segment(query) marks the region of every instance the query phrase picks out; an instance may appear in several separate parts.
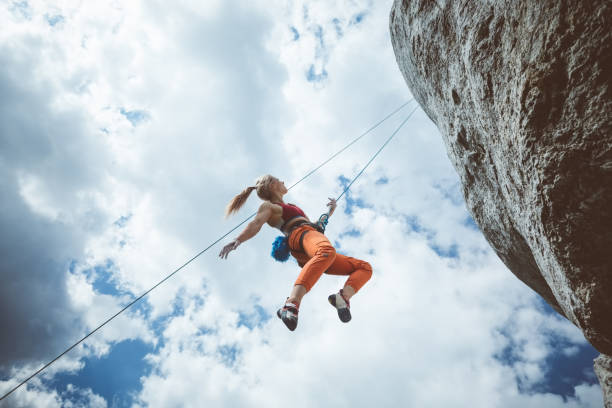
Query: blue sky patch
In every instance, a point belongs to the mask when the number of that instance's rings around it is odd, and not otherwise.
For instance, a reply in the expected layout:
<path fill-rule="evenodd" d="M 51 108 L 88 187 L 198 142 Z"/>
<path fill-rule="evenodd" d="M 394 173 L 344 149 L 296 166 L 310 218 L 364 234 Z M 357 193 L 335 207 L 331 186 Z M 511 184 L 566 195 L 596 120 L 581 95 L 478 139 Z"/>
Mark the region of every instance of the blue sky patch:
<path fill-rule="evenodd" d="M 297 29 L 293 26 L 291 26 L 290 29 L 293 35 L 293 41 L 298 41 L 300 37 L 300 35 Z"/>
<path fill-rule="evenodd" d="M 342 28 L 340 20 L 338 18 L 334 18 L 332 21 L 336 34 L 338 38 L 342 38 L 344 34 Z"/>
<path fill-rule="evenodd" d="M 457 259 L 459 258 L 459 253 L 457 244 L 452 244 L 451 246 L 447 247 L 442 247 L 436 244 L 430 243 L 429 244 L 429 245 L 439 257 Z"/>
<path fill-rule="evenodd" d="M 327 71 L 324 69 L 321 70 L 321 72 L 316 72 L 314 65 L 311 65 L 309 69 L 306 74 L 306 79 L 307 77 L 308 82 L 317 82 L 317 83 L 325 81 L 327 79 L 328 75 Z"/>
<path fill-rule="evenodd" d="M 588 344 L 578 346 L 578 352 L 570 356 L 563 354 L 564 342 L 553 339 L 552 343 L 555 348 L 553 353 L 546 360 L 546 370 L 544 382 L 531 386 L 524 384 L 520 377 L 516 379 L 520 393 L 550 393 L 562 396 L 565 400 L 569 397 L 575 397 L 574 387 L 584 383 L 591 384 L 595 384 L 598 382 L 593 369 L 593 359 L 599 355 L 598 351 Z M 495 356 L 497 360 L 508 366 L 512 366 L 519 361 L 511 345 L 505 348 L 499 355 Z"/>
<path fill-rule="evenodd" d="M 172 302 L 172 310 L 171 315 L 174 316 L 181 316 L 185 314 L 185 299 L 186 297 L 185 292 L 186 292 L 185 288 L 180 288 Z"/>
<path fill-rule="evenodd" d="M 454 182 L 444 186 L 438 183 L 433 186 L 436 190 L 440 192 L 443 198 L 449 200 L 453 205 L 458 206 L 464 206 L 464 198 L 462 192 L 462 188 L 459 182 Z"/>
<path fill-rule="evenodd" d="M 14 1 L 9 9 L 15 16 L 23 18 L 27 20 L 32 20 L 32 10 L 30 7 L 28 2 L 24 0 L 25 1 Z"/>
<path fill-rule="evenodd" d="M 324 38 L 324 30 L 322 26 L 317 24 L 309 24 L 307 30 L 307 31 L 313 35 L 315 40 L 314 61 L 306 71 L 306 79 L 310 82 L 320 86 L 328 77 L 328 73 L 326 69 L 326 64 L 329 58 L 329 57 Z M 305 7 L 305 13 L 307 13 L 306 9 Z"/>
<path fill-rule="evenodd" d="M 557 344 L 553 343 L 555 346 L 555 352 L 546 362 L 549 369 L 546 382 L 535 387 L 535 390 L 539 392 L 549 392 L 567 397 L 575 397 L 574 387 L 582 383 L 593 384 L 598 383 L 593 367 L 593 361 L 600 353 L 589 344 L 577 346 L 579 350 L 575 354 L 568 356 L 562 352 L 563 346 L 562 342 Z"/>
<path fill-rule="evenodd" d="M 325 78 L 327 78 L 327 72 L 325 68 L 326 63 L 328 59 L 328 55 L 324 39 L 324 31 L 322 26 L 317 25 L 311 30 L 314 36 L 317 41 L 315 49 L 315 60 L 320 61 L 321 65 L 320 73 L 325 75 Z"/>
<path fill-rule="evenodd" d="M 559 313 L 556 312 L 543 298 L 539 297 L 537 297 L 537 309 L 542 312 L 548 315 L 559 317 Z"/>
<path fill-rule="evenodd" d="M 50 26 L 52 26 L 53 27 L 62 22 L 65 20 L 63 16 L 61 15 L 56 15 L 52 16 L 46 15 L 45 17 Z"/>
<path fill-rule="evenodd" d="M 124 301 L 122 307 L 137 298 L 142 293 L 134 294 L 127 291 L 119 286 L 114 276 L 114 271 L 116 266 L 112 260 L 108 259 L 105 264 L 95 266 L 94 268 L 83 271 L 90 279 L 93 279 L 92 286 L 95 291 L 100 294 L 116 297 L 128 295 L 129 300 Z M 150 316 L 151 308 L 150 304 L 143 298 L 131 306 L 125 313 L 140 313 L 146 320 Z M 181 307 L 174 304 L 173 314 L 178 314 L 177 310 Z M 109 318 L 111 313 L 119 312 L 119 309 L 115 311 L 109 311 Z M 161 332 L 156 333 L 160 334 Z"/>
<path fill-rule="evenodd" d="M 149 115 L 146 111 L 142 110 L 131 110 L 129 111 L 122 107 L 119 112 L 134 126 L 136 126 L 149 119 Z"/>
<path fill-rule="evenodd" d="M 339 237 L 341 238 L 345 236 L 354 237 L 358 237 L 362 235 L 360 231 L 356 229 L 352 229 L 341 233 Z"/>
<path fill-rule="evenodd" d="M 318 25 L 313 29 L 313 33 L 318 42 L 316 50 L 316 57 L 320 57 L 323 50 L 325 49 L 324 34 L 322 26 Z"/>
<path fill-rule="evenodd" d="M 600 353 L 591 345 L 587 341 L 583 344 L 574 346 L 578 348 L 576 353 L 569 356 L 562 352 L 567 345 L 553 338 L 552 344 L 555 346 L 556 353 L 549 358 L 547 362 L 550 367 L 550 379 L 545 390 L 566 396 L 574 396 L 574 386 L 578 385 L 582 383 L 594 384 L 598 383 L 593 367 L 593 361 Z M 549 315 L 564 319 L 542 298 L 538 296 L 538 309 Z"/>
<path fill-rule="evenodd" d="M 353 198 L 351 190 L 350 189 L 346 191 L 345 196 L 346 206 L 344 212 L 349 215 L 352 214 L 355 208 L 368 208 L 370 207 L 365 201 L 360 198 Z M 349 184 L 351 180 L 342 175 L 337 178 L 340 183 L 343 191 Z"/>
<path fill-rule="evenodd" d="M 251 330 L 257 327 L 262 327 L 267 321 L 271 319 L 272 315 L 269 313 L 262 307 L 258 304 L 255 304 L 252 311 L 249 313 L 239 312 L 239 316 L 238 327 L 243 326 L 247 327 Z"/>
<path fill-rule="evenodd" d="M 240 354 L 240 350 L 237 346 L 233 345 L 232 346 L 228 345 L 224 345 L 217 348 L 217 350 L 221 357 L 221 360 L 226 366 L 231 367 L 235 365 L 237 359 Z"/>
<path fill-rule="evenodd" d="M 150 321 L 149 326 L 155 335 L 157 342 L 156 351 L 164 347 L 166 343 L 165 338 L 163 335 L 164 330 L 167 328 L 168 324 L 174 316 L 168 315 L 166 316 L 161 316 L 157 318 L 152 321 Z M 151 307 L 149 303 L 140 301 L 133 306 L 136 306 L 141 303 L 146 305 L 147 311 L 145 316 L 150 316 Z M 148 317 L 146 320 L 149 321 Z"/>
<path fill-rule="evenodd" d="M 389 179 L 388 178 L 383 176 L 376 180 L 375 185 L 384 185 L 389 183 Z"/>
<path fill-rule="evenodd" d="M 122 216 L 113 223 L 116 226 L 120 228 L 121 228 L 125 227 L 128 221 L 132 218 L 132 214 L 128 214 L 127 216 Z"/>
<path fill-rule="evenodd" d="M 360 198 L 354 199 L 347 193 L 346 196 L 346 202 L 347 204 L 345 208 L 345 213 L 348 214 L 352 214 L 355 208 L 368 208 L 368 206 L 365 202 L 365 201 Z"/>
<path fill-rule="evenodd" d="M 413 231 L 419 233 L 424 231 L 424 229 L 419 220 L 417 216 L 410 216 L 408 215 L 404 217 L 404 220 L 412 232 Z"/>
<path fill-rule="evenodd" d="M 119 296 L 125 293 L 119 289 L 114 279 L 113 272 L 116 267 L 112 260 L 107 259 L 105 264 L 95 266 L 94 268 L 83 271 L 88 277 L 93 278 L 92 286 L 97 293 L 114 296 Z"/>
<path fill-rule="evenodd" d="M 61 397 L 65 400 L 70 401 L 71 406 L 82 407 L 86 407 L 90 401 L 88 397 L 84 393 L 80 392 L 85 390 L 74 387 L 69 388 L 71 389 L 66 389 L 61 393 Z"/>
<path fill-rule="evenodd" d="M 545 379 L 542 383 L 529 387 L 518 378 L 517 380 L 520 392 L 529 393 L 537 392 L 542 393 L 551 393 L 562 396 L 566 401 L 568 397 L 575 397 L 574 387 L 583 383 L 594 384 L 598 382 L 593 369 L 593 361 L 600 353 L 589 344 L 570 344 L 564 339 L 550 334 L 548 340 L 548 346 L 552 351 L 545 361 L 546 369 Z M 495 358 L 504 364 L 510 366 L 520 361 L 514 349 L 517 345 L 511 343 Z M 537 308 L 546 314 L 560 318 L 557 312 L 542 299 L 538 298 Z M 564 351 L 569 347 L 576 347 L 576 352 L 568 356 Z M 512 337 L 503 329 L 500 333 L 510 340 Z"/>
<path fill-rule="evenodd" d="M 143 359 L 147 354 L 153 351 L 153 347 L 139 340 L 126 340 L 112 346 L 109 354 L 101 358 L 84 358 L 85 365 L 83 369 L 74 374 L 59 373 L 47 384 L 61 392 L 65 392 L 67 384 L 72 384 L 82 389 L 91 388 L 93 392 L 104 397 L 110 406 L 118 407 L 130 406 L 133 400 L 132 395 L 139 392 L 142 387 L 139 377 L 148 375 L 152 367 Z"/>
<path fill-rule="evenodd" d="M 477 225 L 472 217 L 468 215 L 464 221 L 464 225 L 471 229 L 478 231 L 480 231 L 479 227 Z"/>
<path fill-rule="evenodd" d="M 368 13 L 365 11 L 363 11 L 353 16 L 350 22 L 350 25 L 357 25 L 361 23 L 364 19 Z"/>

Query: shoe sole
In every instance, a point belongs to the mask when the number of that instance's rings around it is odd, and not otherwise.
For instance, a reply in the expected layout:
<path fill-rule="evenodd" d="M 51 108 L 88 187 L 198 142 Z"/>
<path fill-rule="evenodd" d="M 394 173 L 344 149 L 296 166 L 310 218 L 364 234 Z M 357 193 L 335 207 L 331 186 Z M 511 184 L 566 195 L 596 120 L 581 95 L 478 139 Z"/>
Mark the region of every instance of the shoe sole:
<path fill-rule="evenodd" d="M 329 304 L 330 303 L 335 309 L 336 307 L 339 318 L 342 322 L 346 323 L 350 321 L 352 317 L 349 308 L 337 308 L 336 305 L 335 298 L 335 294 L 333 294 L 328 297 Z"/>
<path fill-rule="evenodd" d="M 296 329 L 297 325 L 297 320 L 288 319 L 284 319 L 282 313 L 282 309 L 278 309 L 277 312 L 277 317 L 281 319 L 286 326 L 290 331 L 294 331 Z"/>

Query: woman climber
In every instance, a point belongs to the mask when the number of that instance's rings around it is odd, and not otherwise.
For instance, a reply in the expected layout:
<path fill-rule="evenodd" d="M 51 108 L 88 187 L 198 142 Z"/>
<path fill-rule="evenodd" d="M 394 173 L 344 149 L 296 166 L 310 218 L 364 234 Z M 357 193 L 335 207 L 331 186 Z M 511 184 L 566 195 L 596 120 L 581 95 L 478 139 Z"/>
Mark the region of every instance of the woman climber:
<path fill-rule="evenodd" d="M 292 204 L 283 203 L 283 197 L 288 191 L 283 182 L 270 175 L 259 177 L 255 185 L 246 189 L 230 202 L 226 210 L 226 217 L 236 212 L 241 208 L 253 190 L 257 190 L 257 194 L 263 201 L 255 217 L 238 237 L 223 247 L 219 256 L 224 259 L 243 242 L 255 236 L 265 223 L 281 230 L 287 238 L 288 245 L 291 255 L 295 258 L 302 269 L 284 306 L 277 311 L 277 315 L 292 332 L 297 327 L 299 306 L 303 297 L 314 285 L 323 273 L 335 275 L 349 275 L 343 289 L 327 298 L 330 304 L 336 308 L 341 322 L 351 321 L 350 305 L 349 300 L 371 277 L 372 269 L 369 263 L 337 253 L 335 249 L 322 232 L 321 225 L 312 223 L 300 208 Z M 332 214 L 336 207 L 336 200 L 330 197 L 328 217 Z"/>

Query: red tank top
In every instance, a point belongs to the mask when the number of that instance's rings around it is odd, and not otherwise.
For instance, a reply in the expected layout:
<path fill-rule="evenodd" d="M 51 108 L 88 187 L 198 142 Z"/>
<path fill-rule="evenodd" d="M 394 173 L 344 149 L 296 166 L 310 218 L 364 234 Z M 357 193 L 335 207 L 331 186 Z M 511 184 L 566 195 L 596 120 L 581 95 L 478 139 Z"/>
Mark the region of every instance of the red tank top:
<path fill-rule="evenodd" d="M 285 225 L 289 220 L 299 216 L 306 217 L 305 213 L 298 207 L 292 204 L 288 204 L 282 203 L 278 202 L 280 203 L 274 203 L 281 206 L 283 210 L 282 215 L 283 220 Z"/>

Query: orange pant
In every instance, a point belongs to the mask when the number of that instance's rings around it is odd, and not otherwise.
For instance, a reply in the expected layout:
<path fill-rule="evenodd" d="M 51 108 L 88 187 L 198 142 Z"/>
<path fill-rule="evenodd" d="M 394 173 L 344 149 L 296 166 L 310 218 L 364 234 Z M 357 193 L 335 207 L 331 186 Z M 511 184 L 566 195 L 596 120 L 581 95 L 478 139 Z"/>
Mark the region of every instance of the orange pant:
<path fill-rule="evenodd" d="M 296 259 L 302 268 L 301 272 L 294 285 L 303 285 L 308 292 L 319 279 L 323 273 L 335 275 L 349 275 L 346 285 L 350 286 L 357 292 L 370 278 L 372 274 L 372 269 L 369 263 L 364 261 L 337 253 L 335 249 L 326 237 L 311 226 L 306 225 L 296 228 L 290 235 L 288 241 L 292 256 Z M 306 232 L 302 240 L 303 252 L 300 246 L 300 238 L 305 230 Z"/>

